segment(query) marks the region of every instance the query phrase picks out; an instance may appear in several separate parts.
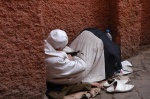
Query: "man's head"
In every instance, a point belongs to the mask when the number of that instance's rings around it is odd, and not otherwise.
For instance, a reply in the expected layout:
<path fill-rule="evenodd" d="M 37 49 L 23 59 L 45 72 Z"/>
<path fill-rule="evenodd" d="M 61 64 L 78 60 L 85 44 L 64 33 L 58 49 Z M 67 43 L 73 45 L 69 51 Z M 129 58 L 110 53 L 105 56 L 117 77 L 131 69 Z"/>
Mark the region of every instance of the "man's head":
<path fill-rule="evenodd" d="M 56 30 L 52 30 L 49 35 L 47 39 L 47 42 L 51 44 L 54 49 L 63 49 L 68 43 L 68 37 L 65 31 L 58 29 L 54 29 Z"/>

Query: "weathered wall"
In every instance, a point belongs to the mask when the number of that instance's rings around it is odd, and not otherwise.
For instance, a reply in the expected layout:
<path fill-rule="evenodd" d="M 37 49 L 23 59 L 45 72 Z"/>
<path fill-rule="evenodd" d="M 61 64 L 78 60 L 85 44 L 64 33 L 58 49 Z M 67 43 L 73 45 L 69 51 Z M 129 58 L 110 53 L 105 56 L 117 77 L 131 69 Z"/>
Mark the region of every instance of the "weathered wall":
<path fill-rule="evenodd" d="M 102 30 L 104 31 L 108 26 L 109 18 L 109 5 L 108 0 L 47 0 L 43 6 L 44 6 L 44 10 L 43 15 L 45 29 L 46 33 L 45 37 L 47 37 L 48 33 L 53 29 L 59 28 L 64 30 L 66 31 L 68 35 L 70 40 L 71 40 L 83 29 L 89 27 L 98 27 Z"/>
<path fill-rule="evenodd" d="M 108 4 L 106 0 L 75 0 L 38 0 L 40 1 L 34 0 L 1 0 L 0 3 L 0 38 L 1 36 L 0 43 L 0 49 L 1 53 L 0 62 L 1 63 L 0 68 L 0 98 L 5 99 L 42 99 L 42 96 L 45 91 L 45 70 L 44 63 L 43 42 L 45 36 L 46 38 L 51 29 L 59 28 L 64 29 L 68 34 L 71 41 L 83 28 L 90 27 L 98 27 L 103 30 L 107 27 L 109 16 L 109 9 Z"/>
<path fill-rule="evenodd" d="M 141 0 L 118 0 L 118 22 L 117 26 L 118 32 L 120 36 L 120 41 L 122 54 L 122 58 L 127 58 L 132 56 L 138 53 L 140 41 L 141 25 L 141 11 L 142 7 L 140 1 Z"/>
<path fill-rule="evenodd" d="M 141 0 L 142 4 L 142 16 L 141 27 L 142 25 L 141 30 L 141 40 L 140 45 L 145 45 L 150 44 L 150 9 L 149 11 L 150 5 L 150 0 Z"/>
<path fill-rule="evenodd" d="M 120 42 L 121 44 L 120 39 L 120 35 L 118 31 L 118 26 L 117 28 L 118 24 L 118 12 L 119 14 L 118 9 L 118 0 L 110 0 L 109 5 L 110 16 L 109 23 L 110 32 L 112 35 L 114 43 L 115 42 L 120 46 L 121 45 Z"/>
<path fill-rule="evenodd" d="M 148 7 L 149 9 L 149 1 L 147 0 L 142 1 L 143 6 L 143 10 L 141 10 L 142 7 L 139 0 L 117 0 L 113 1 L 107 0 L 1 0 L 0 3 L 0 54 L 0 82 L 0 99 L 41 99 L 45 91 L 45 71 L 44 62 L 43 41 L 47 36 L 49 32 L 53 29 L 59 28 L 64 30 L 67 32 L 70 41 L 83 29 L 89 27 L 97 27 L 104 31 L 108 27 L 111 29 L 114 39 L 121 47 L 122 53 L 122 57 L 125 58 L 132 56 L 137 53 L 139 48 L 139 44 L 148 44 L 150 41 L 149 36 L 150 38 L 149 28 L 150 24 Z"/>
<path fill-rule="evenodd" d="M 41 27 L 41 11 L 40 7 L 41 5 L 40 1 L 34 0 L 1 0 L 0 3 L 0 99 L 42 99 L 43 94 L 45 91 L 45 68 L 43 62 L 44 57 L 43 50 L 43 35 L 44 35 L 43 31 Z"/>

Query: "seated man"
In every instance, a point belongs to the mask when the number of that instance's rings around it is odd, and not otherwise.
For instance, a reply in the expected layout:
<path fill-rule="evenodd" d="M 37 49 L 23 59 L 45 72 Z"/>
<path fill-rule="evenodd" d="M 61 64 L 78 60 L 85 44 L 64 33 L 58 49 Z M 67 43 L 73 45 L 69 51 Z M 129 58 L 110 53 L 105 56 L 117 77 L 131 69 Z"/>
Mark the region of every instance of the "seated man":
<path fill-rule="evenodd" d="M 113 76 L 115 72 L 122 69 L 122 67 L 120 57 L 120 49 L 116 45 L 111 42 L 109 42 L 108 38 L 104 35 L 97 29 L 86 29 L 81 32 L 73 41 L 69 46 L 70 47 L 67 47 L 68 41 L 68 37 L 65 31 L 58 29 L 56 29 L 51 31 L 48 37 L 45 41 L 45 53 L 46 77 L 48 87 L 50 84 L 50 90 L 48 91 L 53 91 L 53 93 L 49 94 L 57 97 L 54 99 L 58 99 L 57 96 L 59 97 L 67 95 L 66 93 L 71 94 L 74 92 L 78 92 L 78 91 L 83 89 L 90 92 L 91 93 L 93 93 L 92 97 L 93 96 L 97 95 L 100 91 L 101 86 L 102 88 L 102 83 L 99 82 L 103 81 L 103 80 Z M 109 92 L 114 92 L 119 90 L 114 88 L 118 88 L 115 84 L 119 85 L 119 89 L 121 92 L 125 92 L 131 90 L 135 86 L 131 85 L 128 85 L 121 82 L 113 79 L 113 83 L 111 80 L 111 83 L 106 81 L 106 85 L 110 85 L 108 89 Z M 85 96 L 85 92 L 79 94 L 81 96 L 76 96 L 82 98 L 83 93 Z M 92 91 L 91 86 L 98 88 L 93 90 Z M 63 91 L 61 94 L 57 94 L 63 89 L 64 93 Z M 70 97 L 66 97 L 63 99 L 70 99 Z M 74 96 L 79 95 L 74 93 Z M 111 90 L 114 89 L 114 91 Z M 52 99 L 51 96 L 50 99 Z M 79 89 L 77 88 L 80 87 Z"/>
<path fill-rule="evenodd" d="M 69 47 L 65 46 L 68 44 L 68 37 L 65 31 L 58 29 L 51 31 L 48 37 L 45 41 L 45 58 L 46 72 L 47 86 L 50 82 L 50 92 L 52 88 L 51 85 L 51 84 L 55 84 L 58 88 L 55 89 L 60 89 L 64 88 L 61 86 L 70 85 L 81 83 L 88 83 L 92 86 L 100 88 L 101 86 L 102 85 L 98 82 L 105 79 L 105 68 L 103 42 L 97 37 L 92 33 L 88 31 L 84 31 L 78 36 L 76 38 L 69 46 L 73 51 L 78 52 L 77 55 L 73 56 L 71 54 L 67 54 L 65 49 Z M 98 91 L 96 93 L 100 91 L 101 90 L 95 89 L 93 89 Z"/>
<path fill-rule="evenodd" d="M 90 32 L 85 30 L 70 44 L 70 48 L 71 48 L 76 51 L 81 51 L 76 55 L 78 56 L 72 56 L 63 51 L 63 50 L 66 46 L 68 43 L 68 37 L 65 31 L 57 29 L 52 31 L 51 31 L 48 37 L 45 41 L 45 51 L 46 57 L 45 61 L 46 67 L 46 71 L 47 81 L 52 83 L 59 84 L 65 84 L 63 85 L 69 84 L 73 84 L 81 82 L 87 82 L 92 84 L 96 82 L 101 81 L 105 79 L 105 66 L 103 42 L 100 39 Z"/>

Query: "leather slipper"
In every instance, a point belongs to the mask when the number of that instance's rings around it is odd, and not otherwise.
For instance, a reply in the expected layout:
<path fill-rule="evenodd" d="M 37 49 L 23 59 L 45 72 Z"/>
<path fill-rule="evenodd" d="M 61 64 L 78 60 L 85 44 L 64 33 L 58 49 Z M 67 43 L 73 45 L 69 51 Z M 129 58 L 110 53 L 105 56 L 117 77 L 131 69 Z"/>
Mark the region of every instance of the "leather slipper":
<path fill-rule="evenodd" d="M 129 84 L 125 84 L 121 82 L 117 81 L 115 81 L 111 86 L 106 89 L 106 91 L 110 93 L 119 92 L 126 92 L 131 91 L 134 87 L 134 85 Z"/>
<path fill-rule="evenodd" d="M 133 72 L 132 68 L 126 65 L 123 65 L 122 68 L 124 71 Z"/>
<path fill-rule="evenodd" d="M 128 66 L 132 66 L 132 64 L 128 61 L 126 60 L 121 62 L 122 66 L 127 65 Z"/>
<path fill-rule="evenodd" d="M 112 79 L 108 79 L 103 85 L 104 88 L 106 88 L 112 85 L 117 81 L 125 84 L 129 82 L 130 80 L 128 76 L 120 76 Z"/>
<path fill-rule="evenodd" d="M 129 82 L 130 82 L 130 80 L 129 76 L 119 76 L 115 78 L 117 79 L 125 84 Z"/>

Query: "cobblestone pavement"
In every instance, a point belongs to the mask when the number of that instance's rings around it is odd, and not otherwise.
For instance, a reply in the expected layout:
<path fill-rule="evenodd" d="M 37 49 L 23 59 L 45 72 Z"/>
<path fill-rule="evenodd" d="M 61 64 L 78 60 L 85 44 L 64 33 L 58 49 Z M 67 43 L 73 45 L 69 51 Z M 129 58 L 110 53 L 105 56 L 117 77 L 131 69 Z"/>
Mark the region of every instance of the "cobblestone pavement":
<path fill-rule="evenodd" d="M 131 82 L 130 83 L 135 85 L 135 87 L 131 92 L 123 93 L 115 93 L 111 94 L 107 93 L 103 90 L 101 91 L 100 95 L 96 96 L 98 97 L 92 98 L 90 99 L 150 99 L 150 45 L 149 47 L 143 48 L 142 49 L 139 53 L 138 55 L 128 59 L 127 60 L 132 63 L 133 67 L 132 66 L 133 72 L 133 73 L 129 75 L 129 76 L 131 80 Z"/>

